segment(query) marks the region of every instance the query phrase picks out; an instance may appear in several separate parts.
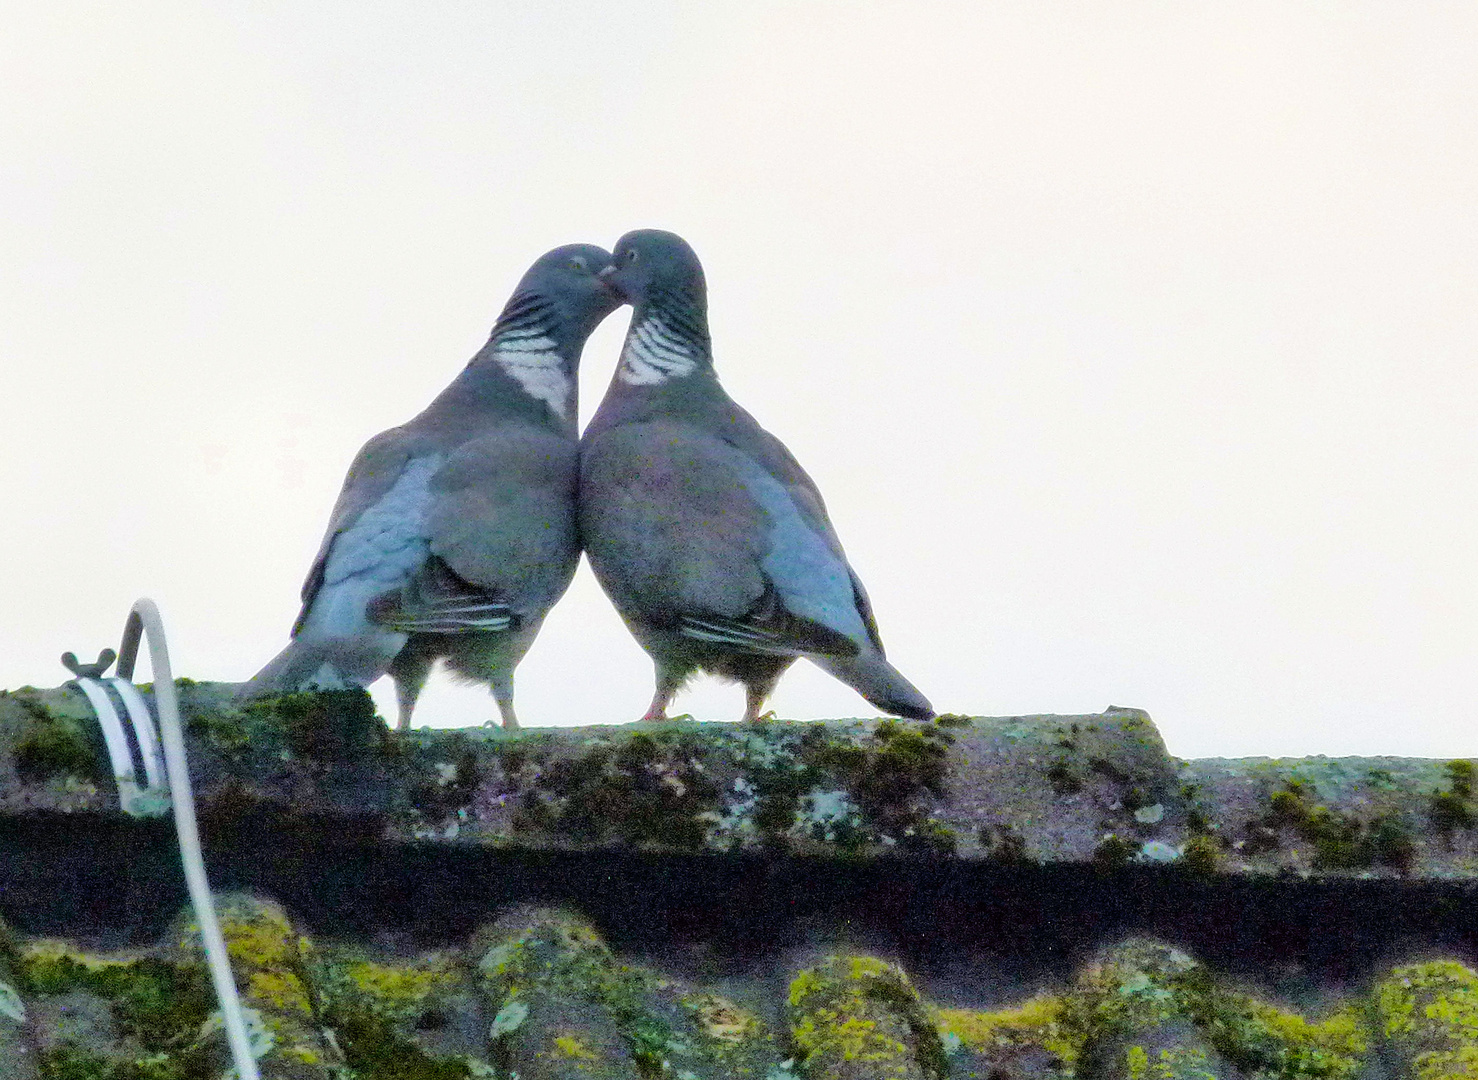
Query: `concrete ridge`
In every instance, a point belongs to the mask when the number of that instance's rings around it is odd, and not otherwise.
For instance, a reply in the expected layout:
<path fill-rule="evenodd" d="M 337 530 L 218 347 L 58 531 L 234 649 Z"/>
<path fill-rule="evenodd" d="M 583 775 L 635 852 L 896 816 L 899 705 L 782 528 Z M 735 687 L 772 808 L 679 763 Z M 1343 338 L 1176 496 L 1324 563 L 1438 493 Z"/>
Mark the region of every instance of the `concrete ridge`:
<path fill-rule="evenodd" d="M 1123 707 L 1077 716 L 941 717 L 937 723 L 858 720 L 740 724 L 694 721 L 553 729 L 388 731 L 363 691 L 302 694 L 241 706 L 232 699 L 233 685 L 178 680 L 204 828 L 256 813 L 340 822 L 380 841 L 568 851 L 618 850 L 917 858 L 1023 865 L 1164 866 L 1207 877 L 1283 875 L 1431 880 L 1478 877 L 1478 805 L 1471 762 L 1405 758 L 1173 758 L 1146 712 Z M 0 692 L 0 821 L 56 814 L 119 817 L 117 798 L 89 706 L 74 685 Z"/>

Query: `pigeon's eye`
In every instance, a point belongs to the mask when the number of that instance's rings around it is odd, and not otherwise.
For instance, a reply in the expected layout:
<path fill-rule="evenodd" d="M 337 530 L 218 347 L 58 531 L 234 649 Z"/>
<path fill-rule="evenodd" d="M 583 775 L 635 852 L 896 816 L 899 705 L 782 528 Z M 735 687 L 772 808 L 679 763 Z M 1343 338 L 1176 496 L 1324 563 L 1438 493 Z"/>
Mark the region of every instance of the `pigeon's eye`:
<path fill-rule="evenodd" d="M 589 267 L 584 257 L 580 256 L 573 256 L 568 263 L 569 268 L 575 270 L 588 272 Z"/>
<path fill-rule="evenodd" d="M 637 261 L 638 255 L 637 251 L 635 249 L 631 249 L 626 252 L 625 260 L 628 265 L 633 264 Z"/>

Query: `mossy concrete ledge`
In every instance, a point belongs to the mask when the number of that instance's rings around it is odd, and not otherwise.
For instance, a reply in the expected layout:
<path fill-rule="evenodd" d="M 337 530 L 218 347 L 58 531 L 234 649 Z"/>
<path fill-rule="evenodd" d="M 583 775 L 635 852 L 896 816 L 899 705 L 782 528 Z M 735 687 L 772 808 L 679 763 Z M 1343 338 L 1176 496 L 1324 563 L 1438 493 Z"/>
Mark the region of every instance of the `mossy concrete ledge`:
<path fill-rule="evenodd" d="M 1478 804 L 1471 761 L 1402 758 L 1176 759 L 1145 712 L 1125 707 L 1082 716 L 944 717 L 933 723 L 850 720 L 740 724 L 684 721 L 599 727 L 390 731 L 361 691 L 293 695 L 242 705 L 233 699 L 234 685 L 178 681 L 205 832 L 259 812 L 280 820 L 328 819 L 377 840 L 534 849 L 918 857 L 1018 864 L 1164 865 L 1202 876 L 1281 874 L 1407 878 L 1472 878 L 1478 868 Z M 91 709 L 75 684 L 0 692 L 0 820 L 57 814 L 119 816 L 117 795 Z"/>

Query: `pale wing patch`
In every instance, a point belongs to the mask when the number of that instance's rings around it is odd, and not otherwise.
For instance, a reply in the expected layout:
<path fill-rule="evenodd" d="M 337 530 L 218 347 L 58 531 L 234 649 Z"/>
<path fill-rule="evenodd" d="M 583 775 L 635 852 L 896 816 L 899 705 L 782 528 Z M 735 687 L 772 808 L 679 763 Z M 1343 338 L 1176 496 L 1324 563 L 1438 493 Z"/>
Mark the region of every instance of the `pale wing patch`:
<path fill-rule="evenodd" d="M 389 490 L 334 539 L 321 586 L 297 637 L 312 641 L 333 639 L 357 641 L 370 651 L 384 651 L 386 663 L 405 641 L 402 634 L 388 633 L 368 621 L 365 610 L 374 598 L 401 585 L 423 564 L 430 551 L 425 531 L 425 521 L 431 497 L 430 482 L 445 460 L 444 455 L 434 454 L 411 459 Z"/>
<path fill-rule="evenodd" d="M 863 648 L 871 648 L 870 637 L 858 608 L 848 564 L 832 550 L 824 537 L 812 529 L 799 512 L 789 492 L 774 477 L 737 449 L 726 447 L 728 456 L 747 493 L 767 511 L 769 518 L 768 538 L 770 549 L 761 562 L 764 573 L 772 580 L 786 610 L 837 632 Z"/>
<path fill-rule="evenodd" d="M 555 341 L 536 330 L 514 330 L 501 334 L 494 347 L 493 358 L 531 396 L 546 403 L 554 414 L 561 419 L 567 419 L 571 386 Z"/>
<path fill-rule="evenodd" d="M 689 346 L 670 331 L 658 316 L 649 316 L 629 331 L 623 349 L 617 375 L 620 380 L 631 385 L 655 385 L 674 377 L 686 376 L 696 368 L 698 363 Z"/>

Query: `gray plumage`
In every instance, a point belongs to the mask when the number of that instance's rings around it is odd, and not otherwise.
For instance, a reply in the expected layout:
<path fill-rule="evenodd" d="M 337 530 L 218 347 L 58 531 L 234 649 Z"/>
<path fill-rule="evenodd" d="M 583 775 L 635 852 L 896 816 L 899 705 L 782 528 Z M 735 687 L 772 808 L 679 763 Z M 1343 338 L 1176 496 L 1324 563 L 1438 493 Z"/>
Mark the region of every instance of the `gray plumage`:
<path fill-rule="evenodd" d="M 489 683 L 505 727 L 517 727 L 512 701 L 512 671 L 532 643 L 545 616 L 570 584 L 578 559 L 575 498 L 577 482 L 577 374 L 581 352 L 593 328 L 621 302 L 598 274 L 609 265 L 609 254 L 596 246 L 572 245 L 553 250 L 534 263 L 507 304 L 485 345 L 450 386 L 412 421 L 371 438 L 353 462 L 302 592 L 302 606 L 289 645 L 243 688 L 246 696 L 367 685 L 388 671 L 396 683 L 400 728 L 405 730 L 430 669 L 440 659 L 460 678 Z"/>
<path fill-rule="evenodd" d="M 725 394 L 713 369 L 702 268 L 688 244 L 671 233 L 643 229 L 623 236 L 604 275 L 635 309 L 616 373 L 580 444 L 580 522 L 582 541 L 599 581 L 656 666 L 657 688 L 646 719 L 660 719 L 684 681 L 699 668 L 743 683 L 747 696 L 745 720 L 754 721 L 782 674 L 800 655 L 809 658 L 887 713 L 921 719 L 933 717 L 930 703 L 887 661 L 865 589 L 848 564 L 817 488 L 786 448 Z"/>

